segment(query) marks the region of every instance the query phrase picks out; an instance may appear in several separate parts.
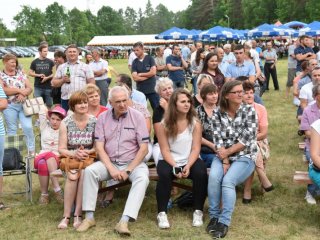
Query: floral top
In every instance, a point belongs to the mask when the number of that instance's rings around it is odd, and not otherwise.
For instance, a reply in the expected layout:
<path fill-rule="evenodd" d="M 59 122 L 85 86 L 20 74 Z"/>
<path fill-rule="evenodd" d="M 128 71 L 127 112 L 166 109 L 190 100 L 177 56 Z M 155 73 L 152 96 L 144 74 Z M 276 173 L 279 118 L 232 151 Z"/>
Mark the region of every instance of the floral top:
<path fill-rule="evenodd" d="M 89 118 L 87 125 L 83 130 L 79 129 L 74 121 L 73 116 L 74 115 L 69 115 L 71 116 L 68 116 L 63 120 L 67 128 L 67 139 L 68 143 L 67 144 L 68 150 L 73 150 L 78 149 L 82 145 L 85 149 L 89 149 L 93 148 L 94 140 L 94 135 L 96 122 L 96 118 L 95 117 L 90 115 Z"/>
<path fill-rule="evenodd" d="M 12 88 L 24 89 L 26 88 L 25 83 L 27 79 L 27 75 L 25 74 L 21 71 L 17 71 L 15 76 L 11 76 L 7 75 L 3 70 L 1 73 L 0 71 L 0 80 L 1 78 L 3 82 L 5 87 Z M 21 103 L 17 101 L 17 95 L 10 95 L 12 96 L 8 96 L 8 103 Z"/>
<path fill-rule="evenodd" d="M 209 117 L 204 108 L 201 104 L 200 106 L 197 107 L 196 110 L 198 117 L 201 122 L 202 128 L 202 137 L 207 140 L 211 142 L 213 142 L 213 132 L 212 117 Z M 214 151 L 212 149 L 205 145 L 201 145 L 201 153 L 214 153 Z M 214 113 L 217 110 L 213 110 Z"/>

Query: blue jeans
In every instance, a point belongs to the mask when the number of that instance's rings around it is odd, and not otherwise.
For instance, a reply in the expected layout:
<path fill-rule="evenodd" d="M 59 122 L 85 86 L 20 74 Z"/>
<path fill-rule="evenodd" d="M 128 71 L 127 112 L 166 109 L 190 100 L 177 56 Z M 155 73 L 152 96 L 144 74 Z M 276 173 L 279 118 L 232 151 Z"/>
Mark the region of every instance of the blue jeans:
<path fill-rule="evenodd" d="M 159 106 L 160 97 L 159 96 L 157 93 L 148 93 L 150 94 L 145 94 L 146 98 L 148 99 L 153 110 Z"/>
<path fill-rule="evenodd" d="M 3 164 L 4 150 L 5 136 L 3 135 L 4 136 L 0 136 L 0 177 L 3 176 Z M 1 195 L 1 191 L 0 193 Z"/>
<path fill-rule="evenodd" d="M 194 95 L 198 94 L 197 93 L 197 89 L 198 91 L 197 86 L 197 77 L 199 76 L 195 76 L 193 77 L 192 78 L 192 84 Z"/>
<path fill-rule="evenodd" d="M 240 157 L 235 161 L 231 165 L 225 176 L 223 173 L 223 168 L 222 161 L 215 155 L 211 166 L 211 170 L 209 176 L 208 189 L 209 211 L 210 218 L 217 218 L 219 222 L 224 224 L 228 226 L 230 225 L 232 213 L 233 213 L 236 201 L 236 192 L 235 187 L 243 182 L 251 175 L 255 168 L 255 162 L 249 158 L 245 157 Z M 220 208 L 220 200 L 223 206 L 222 211 Z"/>
<path fill-rule="evenodd" d="M 173 83 L 174 89 L 179 88 L 184 88 L 185 84 L 185 81 L 183 80 L 179 81 L 173 81 Z"/>
<path fill-rule="evenodd" d="M 102 80 L 96 80 L 96 85 L 100 90 L 101 94 L 100 95 L 100 105 L 105 106 L 107 106 L 108 102 L 108 84 L 106 79 Z"/>
<path fill-rule="evenodd" d="M 27 140 L 27 145 L 28 151 L 30 151 L 34 152 L 35 150 L 35 142 L 33 129 L 32 120 L 31 116 L 27 117 L 24 114 L 22 104 L 9 103 L 8 106 L 3 112 L 6 123 L 7 128 L 7 132 L 9 136 L 12 136 L 17 134 L 17 128 L 18 118 L 20 122 L 22 127 L 22 128 Z"/>
<path fill-rule="evenodd" d="M 69 100 L 67 100 L 61 99 L 61 106 L 67 113 L 69 109 L 69 103 L 68 105 Z"/>
<path fill-rule="evenodd" d="M 210 168 L 214 157 L 215 157 L 215 154 L 211 153 L 201 153 L 200 151 L 200 155 L 201 159 L 205 162 L 207 168 Z"/>
<path fill-rule="evenodd" d="M 44 101 L 45 104 L 50 108 L 53 104 L 52 94 L 52 90 L 51 89 L 47 89 L 35 87 L 34 90 L 34 96 L 37 97 L 42 97 Z"/>

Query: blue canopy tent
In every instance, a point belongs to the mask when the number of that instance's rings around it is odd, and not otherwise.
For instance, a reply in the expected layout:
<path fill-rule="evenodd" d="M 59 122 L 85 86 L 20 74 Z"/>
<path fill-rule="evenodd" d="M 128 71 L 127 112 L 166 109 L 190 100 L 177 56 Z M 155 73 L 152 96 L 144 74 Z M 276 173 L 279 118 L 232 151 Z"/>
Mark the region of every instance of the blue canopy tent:
<path fill-rule="evenodd" d="M 299 30 L 299 36 L 306 35 L 313 37 L 318 36 L 320 36 L 320 22 L 316 21 L 313 22 L 307 25 L 308 26 Z"/>
<path fill-rule="evenodd" d="M 291 28 L 298 29 L 302 28 L 307 27 L 307 24 L 302 22 L 296 21 L 292 21 L 287 23 L 286 23 L 281 26 L 283 26 Z"/>
<path fill-rule="evenodd" d="M 199 36 L 199 38 L 205 41 L 216 40 L 223 40 L 236 39 L 237 37 L 238 36 L 231 31 L 225 28 L 220 26 L 216 26 L 200 33 Z"/>
<path fill-rule="evenodd" d="M 170 39 L 183 40 L 187 39 L 187 38 L 189 31 L 187 32 L 186 30 L 178 28 L 179 27 L 173 27 L 159 34 L 154 38 L 159 39 L 163 39 L 167 40 Z"/>
<path fill-rule="evenodd" d="M 253 29 L 248 31 L 247 35 L 250 39 L 250 37 L 256 38 L 259 37 L 269 37 L 286 36 L 290 36 L 290 33 L 286 30 L 280 26 L 276 26 L 268 24 L 263 24 Z"/>

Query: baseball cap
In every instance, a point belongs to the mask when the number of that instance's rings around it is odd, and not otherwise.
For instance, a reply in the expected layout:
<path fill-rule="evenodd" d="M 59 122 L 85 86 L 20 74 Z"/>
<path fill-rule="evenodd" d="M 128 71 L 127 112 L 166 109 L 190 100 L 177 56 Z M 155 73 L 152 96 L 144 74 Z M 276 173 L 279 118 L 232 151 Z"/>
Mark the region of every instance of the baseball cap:
<path fill-rule="evenodd" d="M 50 117 L 52 113 L 56 113 L 61 115 L 63 119 L 64 118 L 66 117 L 66 113 L 65 109 L 64 109 L 60 106 L 55 106 L 54 108 L 48 111 L 48 116 Z"/>

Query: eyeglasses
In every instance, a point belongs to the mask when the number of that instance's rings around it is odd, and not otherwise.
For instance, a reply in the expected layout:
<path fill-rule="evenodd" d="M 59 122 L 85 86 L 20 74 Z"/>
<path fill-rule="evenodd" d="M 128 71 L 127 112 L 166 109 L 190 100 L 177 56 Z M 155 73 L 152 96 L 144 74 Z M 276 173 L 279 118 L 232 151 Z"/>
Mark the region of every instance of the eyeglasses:
<path fill-rule="evenodd" d="M 241 91 L 238 91 L 228 92 L 232 94 L 243 95 L 244 93 L 244 92 L 242 89 Z"/>

